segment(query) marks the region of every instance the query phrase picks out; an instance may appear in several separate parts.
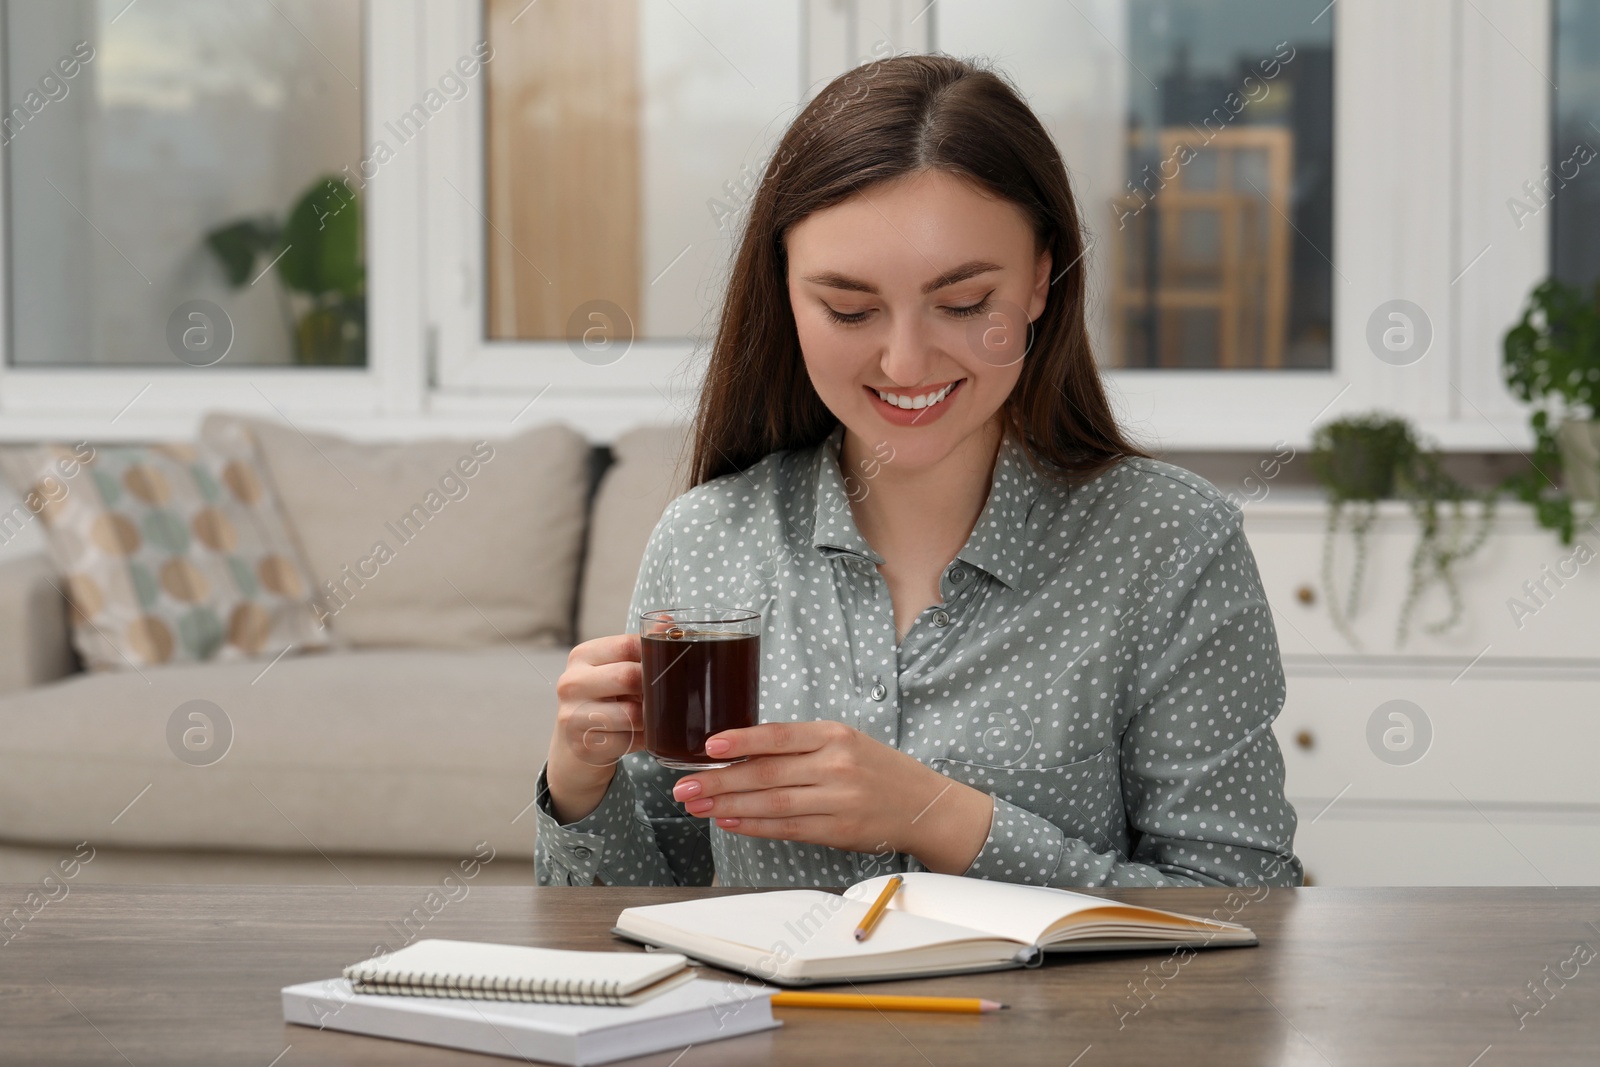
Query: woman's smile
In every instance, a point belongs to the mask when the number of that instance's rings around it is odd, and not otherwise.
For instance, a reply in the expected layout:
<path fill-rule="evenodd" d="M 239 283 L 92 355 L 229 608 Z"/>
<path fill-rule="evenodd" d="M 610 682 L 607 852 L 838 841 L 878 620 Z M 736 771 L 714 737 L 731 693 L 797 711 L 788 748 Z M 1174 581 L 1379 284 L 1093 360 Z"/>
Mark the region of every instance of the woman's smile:
<path fill-rule="evenodd" d="M 930 389 L 922 387 L 914 391 L 901 389 L 879 390 L 871 386 L 864 386 L 871 405 L 882 419 L 896 426 L 925 426 L 938 420 L 952 404 L 966 378 L 961 378 Z"/>

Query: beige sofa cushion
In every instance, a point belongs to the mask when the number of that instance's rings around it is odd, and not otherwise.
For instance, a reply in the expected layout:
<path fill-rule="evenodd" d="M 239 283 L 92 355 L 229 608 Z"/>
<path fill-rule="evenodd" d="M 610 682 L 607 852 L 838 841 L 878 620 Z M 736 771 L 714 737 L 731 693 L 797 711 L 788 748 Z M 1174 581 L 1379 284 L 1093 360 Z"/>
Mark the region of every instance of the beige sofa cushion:
<path fill-rule="evenodd" d="M 368 444 L 261 420 L 213 414 L 201 429 L 205 439 L 242 420 L 256 441 L 313 576 L 319 613 L 339 640 L 355 647 L 393 646 L 462 647 L 503 644 L 507 639 L 549 645 L 569 643 L 582 540 L 591 445 L 568 425 L 549 424 L 510 438 Z"/>
<path fill-rule="evenodd" d="M 580 596 L 577 638 L 578 642 L 625 632 L 626 616 L 649 536 L 669 503 L 687 490 L 691 444 L 687 427 L 680 425 L 643 426 L 618 437 L 612 445 L 615 461 L 603 476 L 594 501 Z"/>
<path fill-rule="evenodd" d="M 473 843 L 485 839 L 502 855 L 531 857 L 535 821 L 527 806 L 553 730 L 557 703 L 553 685 L 565 665 L 567 650 L 501 644 L 474 650 L 363 650 L 283 659 L 264 670 L 260 662 L 216 662 L 147 669 L 148 684 L 129 672 L 85 674 L 0 698 L 0 841 L 126 847 L 471 856 Z M 223 709 L 209 724 L 189 717 L 197 698 Z M 207 728 L 209 747 L 183 746 L 182 732 Z M 230 726 L 232 743 L 214 759 Z"/>
<path fill-rule="evenodd" d="M 275 657 L 288 648 L 304 651 L 327 647 L 328 639 L 309 606 L 310 582 L 249 439 L 220 433 L 208 448 L 182 442 L 135 446 L 45 445 L 0 456 L 0 468 L 25 496 L 23 506 L 43 523 L 62 588 L 72 603 L 73 641 L 90 669 L 135 669 L 172 662 Z"/>

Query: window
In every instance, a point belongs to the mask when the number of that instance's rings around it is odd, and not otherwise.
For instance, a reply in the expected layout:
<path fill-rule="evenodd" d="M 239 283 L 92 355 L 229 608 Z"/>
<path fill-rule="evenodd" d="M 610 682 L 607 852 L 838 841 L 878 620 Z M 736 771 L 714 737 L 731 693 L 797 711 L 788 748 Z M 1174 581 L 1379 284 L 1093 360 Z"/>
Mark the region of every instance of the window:
<path fill-rule="evenodd" d="M 751 4 L 728 0 L 661 0 L 599 5 L 572 0 L 489 0 L 485 10 L 495 59 L 489 66 L 486 159 L 487 337 L 500 340 L 580 338 L 591 326 L 587 311 L 602 306 L 624 315 L 636 337 L 685 338 L 703 328 L 716 303 L 716 284 L 764 160 L 802 97 L 846 69 L 874 57 L 872 49 L 891 29 L 922 51 L 931 39 L 932 17 L 915 20 L 910 4 Z"/>
<path fill-rule="evenodd" d="M 1332 218 L 1332 11 L 1320 2 L 1284 3 L 1280 0 L 1216 5 L 1188 0 L 1135 0 L 1128 9 L 1129 56 L 1126 191 L 1112 200 L 1110 307 L 1113 361 L 1129 367 L 1274 368 L 1331 366 Z"/>
<path fill-rule="evenodd" d="M 1548 181 L 1529 191 L 1531 210 L 1550 202 L 1551 274 L 1564 282 L 1592 291 L 1600 282 L 1600 5 L 1584 0 L 1556 0 L 1554 7 L 1554 82 L 1558 88 L 1552 95 L 1552 135 Z"/>
<path fill-rule="evenodd" d="M 1527 417 L 1500 381 L 1500 340 L 1545 276 L 1588 286 L 1599 275 L 1595 162 L 1560 177 L 1579 139 L 1599 148 L 1595 5 L 1577 0 L 1473 0 L 1469 4 L 1342 0 L 776 0 L 758 5 L 731 0 L 435 0 L 414 4 L 316 0 L 4 0 L 1 224 L 4 253 L 0 439 L 115 431 L 132 437 L 191 433 L 198 413 L 216 405 L 381 435 L 565 419 L 602 441 L 637 424 L 688 418 L 742 208 L 784 124 L 832 77 L 879 54 L 929 50 L 989 58 L 1016 81 L 1060 144 L 1091 233 L 1089 321 L 1115 404 L 1128 428 L 1157 449 L 1258 450 L 1280 440 L 1303 446 L 1319 421 L 1377 408 L 1404 414 L 1447 449 L 1503 451 L 1528 447 Z M 270 231 L 324 174 L 346 175 L 356 211 L 335 215 L 331 199 L 306 208 L 312 223 L 359 221 L 360 283 L 323 284 L 320 299 L 285 284 Z M 235 329 L 231 351 L 215 368 L 169 339 L 175 310 L 191 299 L 214 303 Z M 1367 338 L 1397 301 L 1410 305 L 1429 343 L 1406 361 L 1375 351 Z M 250 256 L 237 289 L 209 235 L 228 228 Z M 206 340 L 202 322 L 178 317 L 179 334 Z M 588 351 L 599 311 L 604 351 Z"/>
<path fill-rule="evenodd" d="M 742 212 L 778 135 L 799 105 L 839 72 L 878 56 L 907 51 L 997 55 L 1058 138 L 1098 250 L 1090 261 L 1105 299 L 1098 305 L 1101 359 L 1113 366 L 1163 368 L 1325 368 L 1331 365 L 1332 121 L 1332 14 L 1317 0 L 1237 0 L 1221 10 L 1198 0 L 1130 0 L 1082 8 L 1041 0 L 1011 4 L 1003 16 L 982 0 L 946 0 L 928 6 L 887 3 L 744 5 L 706 0 L 597 6 L 573 0 L 489 0 L 488 27 L 495 49 L 487 123 L 486 336 L 495 340 L 578 338 L 591 328 L 594 309 L 625 317 L 632 337 L 684 338 L 708 326 Z"/>
<path fill-rule="evenodd" d="M 121 0 L 10 0 L 4 5 L 6 218 L 11 363 L 17 367 L 118 366 L 167 367 L 254 364 L 364 365 L 366 321 L 360 198 L 346 181 L 328 181 L 360 158 L 362 138 L 362 18 L 360 0 Z"/>

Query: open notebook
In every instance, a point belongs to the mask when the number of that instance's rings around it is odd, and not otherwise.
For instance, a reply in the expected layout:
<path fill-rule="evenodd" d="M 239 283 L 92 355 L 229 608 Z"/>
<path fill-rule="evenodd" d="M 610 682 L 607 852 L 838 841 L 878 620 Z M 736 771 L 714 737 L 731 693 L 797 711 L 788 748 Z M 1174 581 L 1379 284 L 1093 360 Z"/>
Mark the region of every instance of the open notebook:
<path fill-rule="evenodd" d="M 524 946 L 425 938 L 401 949 L 344 968 L 354 993 L 619 1006 L 636 1005 L 695 977 L 684 956 L 670 953 L 607 952 L 558 950 Z"/>
<path fill-rule="evenodd" d="M 1037 965 L 1046 951 L 1095 951 L 1186 946 L 1197 947 L 1257 944 L 1254 933 L 1242 925 L 1127 904 L 1064 890 L 913 871 L 869 938 L 857 943 L 852 934 L 889 876 L 855 884 L 841 896 L 816 890 L 788 890 L 715 897 L 629 908 L 621 913 L 613 932 L 623 937 L 672 950 L 781 985 L 897 978 Z"/>

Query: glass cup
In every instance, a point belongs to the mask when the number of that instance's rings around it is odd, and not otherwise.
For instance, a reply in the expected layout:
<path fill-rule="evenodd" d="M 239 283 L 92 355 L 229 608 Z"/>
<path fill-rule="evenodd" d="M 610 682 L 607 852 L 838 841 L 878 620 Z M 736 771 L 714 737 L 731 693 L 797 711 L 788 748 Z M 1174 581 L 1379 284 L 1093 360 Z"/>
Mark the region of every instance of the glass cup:
<path fill-rule="evenodd" d="M 695 770 L 727 767 L 745 758 L 719 760 L 705 754 L 705 739 L 724 730 L 754 726 L 759 722 L 760 643 L 761 615 L 755 610 L 721 607 L 677 607 L 650 611 L 641 614 L 642 714 L 646 749 L 662 766 L 676 770 Z"/>

